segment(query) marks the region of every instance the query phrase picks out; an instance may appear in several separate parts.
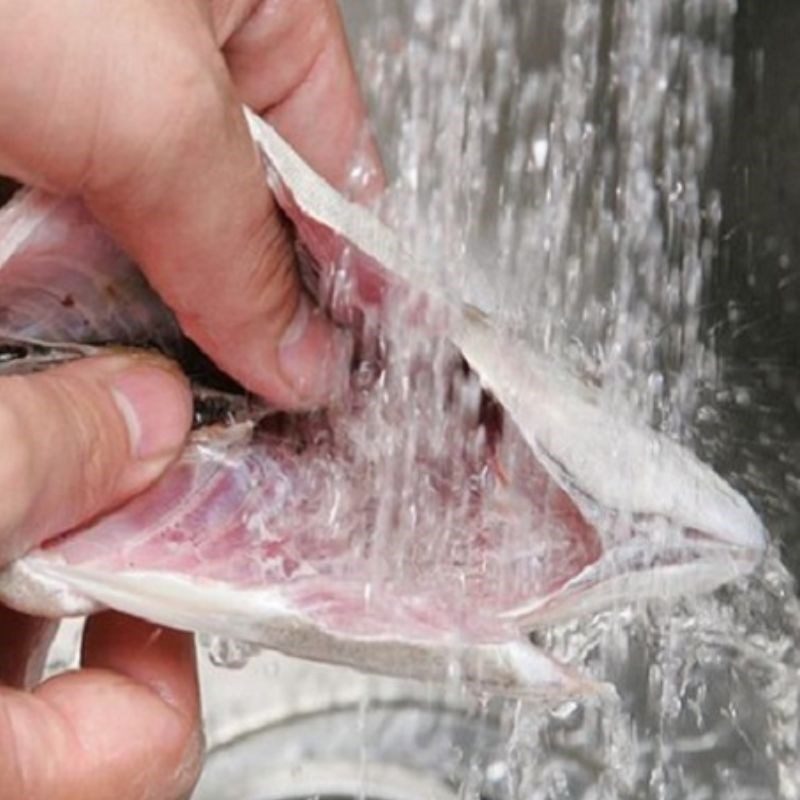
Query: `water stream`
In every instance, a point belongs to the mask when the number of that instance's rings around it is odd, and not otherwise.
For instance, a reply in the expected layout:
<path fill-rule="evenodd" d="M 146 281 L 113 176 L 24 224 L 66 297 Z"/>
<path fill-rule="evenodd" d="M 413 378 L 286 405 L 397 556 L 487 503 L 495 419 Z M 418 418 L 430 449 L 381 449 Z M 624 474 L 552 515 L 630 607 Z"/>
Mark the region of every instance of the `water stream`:
<path fill-rule="evenodd" d="M 734 95 L 735 0 L 342 0 L 362 81 L 391 182 L 380 212 L 451 292 L 492 313 L 509 330 L 603 388 L 605 403 L 694 447 L 740 488 L 777 528 L 787 525 L 773 443 L 792 427 L 754 428 L 760 396 L 750 368 L 731 359 L 730 333 L 741 329 L 741 309 L 719 297 L 732 256 L 724 233 Z M 387 766 L 440 775 L 442 782 L 422 796 L 483 800 L 603 798 L 748 798 L 800 798 L 800 655 L 800 612 L 793 582 L 775 547 L 756 574 L 704 597 L 612 611 L 536 633 L 536 642 L 556 656 L 617 687 L 618 702 L 569 702 L 555 708 L 497 699 L 482 702 L 448 687 L 471 733 L 447 721 L 439 690 L 429 687 L 409 703 L 416 716 L 364 695 L 344 727 L 323 730 L 350 730 L 361 796 L 379 797 L 380 786 L 368 778 Z M 459 515 L 425 521 L 424 482 L 412 465 L 420 448 L 445 448 L 452 438 L 443 382 L 408 380 L 420 362 L 439 364 L 448 357 L 437 343 L 409 333 L 358 423 L 365 454 L 379 442 L 386 471 L 371 476 L 375 496 L 388 498 L 373 533 L 376 588 L 389 569 L 401 569 L 411 543 L 397 542 L 395 531 L 436 524 L 445 544 Z M 411 759 L 390 736 L 420 751 Z M 439 725 L 427 740 L 423 734 L 434 717 Z"/>
<path fill-rule="evenodd" d="M 385 214 L 425 262 L 438 266 L 449 289 L 492 311 L 509 329 L 603 385 L 606 401 L 698 448 L 767 512 L 763 491 L 768 458 L 743 464 L 722 442 L 744 438 L 730 409 L 748 405 L 747 383 L 715 345 L 716 286 L 734 96 L 734 0 L 538 0 L 464 0 L 453 2 L 377 0 L 366 13 L 363 3 L 343 4 L 351 12 L 363 83 L 393 183 Z M 503 797 L 680 797 L 800 797 L 797 756 L 799 616 L 791 577 L 773 552 L 758 575 L 709 596 L 662 608 L 623 610 L 549 631 L 540 640 L 554 653 L 617 685 L 622 703 L 618 709 L 572 707 L 547 714 L 514 706 L 499 711 L 509 745 Z"/>

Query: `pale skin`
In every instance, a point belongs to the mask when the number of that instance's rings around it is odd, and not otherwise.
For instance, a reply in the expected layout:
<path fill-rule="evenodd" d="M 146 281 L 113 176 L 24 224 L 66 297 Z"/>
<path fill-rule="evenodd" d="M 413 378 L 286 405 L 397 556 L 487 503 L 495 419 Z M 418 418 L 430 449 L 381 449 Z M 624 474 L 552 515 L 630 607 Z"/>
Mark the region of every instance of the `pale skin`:
<path fill-rule="evenodd" d="M 221 366 L 254 391 L 287 408 L 323 404 L 344 378 L 348 344 L 304 295 L 296 273 L 292 249 L 240 111 L 243 102 L 265 116 L 323 177 L 344 190 L 354 151 L 364 151 L 364 113 L 335 1 L 315 0 L 0 0 L 0 174 L 60 193 L 77 194 L 139 264 L 188 332 Z M 108 612 L 91 619 L 84 634 L 81 669 L 30 688 L 29 662 L 42 622 L 0 607 L 0 795 L 31 800 L 167 800 L 189 796 L 203 758 L 195 659 L 191 637 Z M 180 451 L 190 425 L 191 401 L 185 379 L 158 357 L 115 356 L 89 359 L 33 376 L 0 378 L 0 565 L 52 535 L 87 520 L 153 483 Z M 379 160 L 367 144 L 368 178 L 354 190 L 358 199 L 369 199 L 381 186 Z M 300 334 L 292 320 L 308 320 Z"/>

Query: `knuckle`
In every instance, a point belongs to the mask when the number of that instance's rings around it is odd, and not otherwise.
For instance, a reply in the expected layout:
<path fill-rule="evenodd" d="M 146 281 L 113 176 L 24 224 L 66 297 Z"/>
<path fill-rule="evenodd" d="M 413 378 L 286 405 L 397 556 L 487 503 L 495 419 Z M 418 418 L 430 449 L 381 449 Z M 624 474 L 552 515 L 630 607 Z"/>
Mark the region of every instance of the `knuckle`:
<path fill-rule="evenodd" d="M 285 230 L 276 217 L 273 224 L 264 225 L 249 269 L 244 275 L 246 296 L 254 297 L 254 307 L 278 329 L 283 329 L 294 309 L 294 302 L 298 289 L 298 276 L 295 266 L 294 255 Z"/>
<path fill-rule="evenodd" d="M 341 38 L 338 13 L 334 0 L 258 0 L 252 4 L 251 12 L 241 20 L 232 35 L 225 43 L 225 51 L 232 63 L 234 77 L 248 104 L 258 111 L 266 111 L 280 106 L 290 99 L 306 82 L 325 50 Z M 270 80 L 258 79 L 264 75 L 270 75 Z M 244 70 L 236 68 L 241 64 L 245 65 Z M 292 54 L 291 58 L 284 57 L 287 52 Z"/>
<path fill-rule="evenodd" d="M 79 369 L 55 368 L 50 372 L 27 376 L 4 377 L 0 382 L 0 561 L 16 556 L 48 535 L 58 533 L 94 515 L 125 492 L 131 456 L 127 429 L 106 388 L 97 379 L 97 371 L 78 364 Z"/>
<path fill-rule="evenodd" d="M 2 458 L 0 458 L 0 488 L 3 498 L 0 508 L 0 536 L 11 534 L 22 522 L 32 501 L 32 488 L 34 484 L 34 465 L 35 459 L 31 442 L 31 433 L 22 414 L 12 404 L 5 402 L 0 397 L 0 442 L 2 442 Z"/>
<path fill-rule="evenodd" d="M 28 800 L 40 800 L 75 796 L 70 790 L 71 780 L 67 776 L 71 767 L 81 763 L 83 756 L 80 744 L 67 723 L 67 717 L 57 713 L 34 693 L 15 692 L 6 696 L 0 706 L 0 785 L 3 797 L 24 798 Z"/>
<path fill-rule="evenodd" d="M 224 128 L 225 115 L 227 111 L 224 81 L 220 80 L 216 54 L 186 50 L 176 58 L 170 68 L 170 82 L 160 93 L 153 121 L 152 139 L 170 147 L 197 147 Z"/>
<path fill-rule="evenodd" d="M 295 262 L 294 252 L 282 222 L 278 218 L 275 210 L 266 219 L 258 214 L 241 229 L 235 263 L 222 282 L 211 276 L 218 302 L 210 307 L 206 304 L 188 303 L 189 299 L 195 300 L 197 295 L 185 296 L 182 302 L 173 302 L 172 306 L 185 332 L 196 339 L 212 346 L 227 341 L 233 332 L 244 331 L 257 327 L 259 332 L 277 338 L 289 322 L 294 312 L 299 285 L 299 276 Z M 237 310 L 234 318 L 230 313 L 231 307 Z M 203 309 L 198 314 L 198 304 Z"/>
<path fill-rule="evenodd" d="M 3 443 L 3 457 L 0 461 L 0 482 L 4 487 L 12 483 L 11 478 L 23 481 L 30 476 L 33 463 L 32 455 L 26 441 L 28 435 L 27 426 L 22 416 L 13 405 L 5 403 L 0 399 L 0 439 Z"/>
<path fill-rule="evenodd" d="M 24 760 L 21 756 L 20 749 L 20 740 L 11 705 L 3 702 L 0 706 L 0 755 L 0 783 L 7 791 L 13 787 L 18 791 L 17 796 L 32 796 L 27 793 L 23 794 L 25 787 L 30 790 L 31 782 L 28 778 Z"/>
<path fill-rule="evenodd" d="M 125 109 L 114 109 L 105 116 L 104 122 L 109 128 L 94 135 L 98 145 L 85 182 L 86 194 L 97 199 L 123 196 L 145 208 L 158 207 L 166 187 L 176 180 L 176 174 L 183 166 L 185 153 L 201 154 L 217 145 L 214 139 L 224 128 L 226 103 L 224 82 L 219 75 L 218 54 L 188 43 L 178 42 L 168 55 L 168 60 L 149 81 L 141 79 L 138 90 Z"/>
<path fill-rule="evenodd" d="M 53 379 L 51 389 L 60 408 L 59 415 L 64 433 L 69 439 L 64 450 L 71 454 L 67 459 L 76 468 L 73 474 L 80 477 L 73 488 L 76 506 L 81 514 L 98 508 L 114 493 L 118 479 L 118 462 L 124 463 L 124 441 L 120 435 L 118 421 L 106 408 L 108 402 L 96 388 L 74 376 L 61 375 Z"/>

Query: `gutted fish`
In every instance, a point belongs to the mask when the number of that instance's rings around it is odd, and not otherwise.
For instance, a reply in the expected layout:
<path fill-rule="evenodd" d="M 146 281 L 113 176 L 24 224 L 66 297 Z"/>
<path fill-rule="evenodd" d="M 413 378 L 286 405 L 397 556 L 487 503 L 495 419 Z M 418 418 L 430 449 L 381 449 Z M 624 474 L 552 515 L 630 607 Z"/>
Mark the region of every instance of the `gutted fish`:
<path fill-rule="evenodd" d="M 511 693 L 586 692 L 597 688 L 532 645 L 527 635 L 539 625 L 631 601 L 708 590 L 754 567 L 766 543 L 765 531 L 748 502 L 691 454 L 670 440 L 605 410 L 596 392 L 496 329 L 479 310 L 452 302 L 386 227 L 366 210 L 350 203 L 319 178 L 265 122 L 246 111 L 253 137 L 262 149 L 268 181 L 295 231 L 304 261 L 328 275 L 346 260 L 359 285 L 386 299 L 392 290 L 420 292 L 436 333 L 450 340 L 453 354 L 445 395 L 456 411 L 444 437 L 452 446 L 424 443 L 413 451 L 416 496 L 382 503 L 371 477 L 387 454 L 358 434 L 365 416 L 363 402 L 346 402 L 324 414 L 282 415 L 225 388 L 197 387 L 200 399 L 214 392 L 224 412 L 194 432 L 181 458 L 153 488 L 85 528 L 62 532 L 0 573 L 0 598 L 22 611 L 58 617 L 110 607 L 174 627 L 245 640 L 299 656 L 414 678 L 441 679 L 454 673 L 488 690 Z M 156 347 L 180 359 L 188 347 L 172 317 L 139 274 L 77 202 L 25 189 L 0 212 L 0 372 L 18 372 L 85 355 L 112 343 Z M 454 394 L 471 401 L 453 404 Z"/>

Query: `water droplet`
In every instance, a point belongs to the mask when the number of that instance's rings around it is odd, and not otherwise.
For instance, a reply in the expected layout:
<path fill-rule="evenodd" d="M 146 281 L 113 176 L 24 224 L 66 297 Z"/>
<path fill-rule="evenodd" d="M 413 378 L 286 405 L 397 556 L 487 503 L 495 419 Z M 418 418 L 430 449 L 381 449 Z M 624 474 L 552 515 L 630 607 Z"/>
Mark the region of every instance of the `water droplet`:
<path fill-rule="evenodd" d="M 261 651 L 261 647 L 248 643 L 221 637 L 210 636 L 205 643 L 207 647 L 209 659 L 215 666 L 233 669 L 242 669 L 254 655 Z"/>
<path fill-rule="evenodd" d="M 541 171 L 546 166 L 549 149 L 549 143 L 547 139 L 538 139 L 533 142 L 532 150 L 535 166 Z"/>

